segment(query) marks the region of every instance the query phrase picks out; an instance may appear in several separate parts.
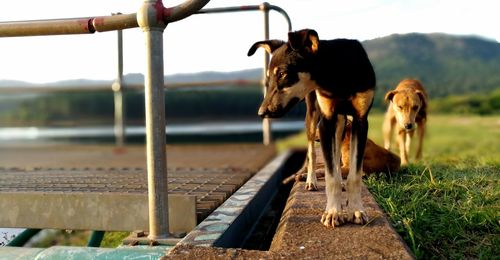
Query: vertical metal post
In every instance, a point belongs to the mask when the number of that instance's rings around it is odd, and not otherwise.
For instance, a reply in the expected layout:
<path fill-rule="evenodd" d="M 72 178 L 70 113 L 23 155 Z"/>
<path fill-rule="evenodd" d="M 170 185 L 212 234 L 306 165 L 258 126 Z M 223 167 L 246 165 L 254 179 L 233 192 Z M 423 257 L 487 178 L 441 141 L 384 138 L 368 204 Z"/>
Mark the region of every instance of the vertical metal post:
<path fill-rule="evenodd" d="M 165 119 L 164 93 L 163 42 L 163 32 L 166 26 L 162 19 L 162 14 L 157 13 L 163 11 L 163 6 L 161 0 L 155 1 L 145 0 L 141 8 L 137 14 L 138 23 L 143 31 L 145 36 L 147 67 L 145 74 L 145 95 L 146 117 L 146 143 L 148 186 L 149 216 L 149 239 L 153 240 L 166 238 L 169 236 L 168 217 L 168 202 L 166 160 Z"/>
<path fill-rule="evenodd" d="M 263 135 L 263 145 L 269 145 L 272 141 L 271 122 L 269 118 L 264 118 L 262 123 Z M 264 17 L 264 40 L 269 40 L 269 3 L 265 2 L 260 5 L 260 9 L 263 11 Z M 266 94 L 267 90 L 265 85 L 265 81 L 267 73 L 269 61 L 269 54 L 266 52 L 264 52 L 264 63 L 262 81 L 263 88 L 263 92 L 264 98 Z"/>
<path fill-rule="evenodd" d="M 94 230 L 92 233 L 90 238 L 87 244 L 88 247 L 100 247 L 101 244 L 103 240 L 105 233 L 105 231 L 98 231 Z"/>
<path fill-rule="evenodd" d="M 124 106 L 125 108 L 122 83 L 123 77 L 123 45 L 122 30 L 117 30 L 117 47 L 118 51 L 117 53 L 118 57 L 117 70 L 117 76 L 112 86 L 112 89 L 114 93 L 114 115 L 115 123 L 114 127 L 115 139 L 116 146 L 120 148 L 125 145 L 125 115 Z"/>

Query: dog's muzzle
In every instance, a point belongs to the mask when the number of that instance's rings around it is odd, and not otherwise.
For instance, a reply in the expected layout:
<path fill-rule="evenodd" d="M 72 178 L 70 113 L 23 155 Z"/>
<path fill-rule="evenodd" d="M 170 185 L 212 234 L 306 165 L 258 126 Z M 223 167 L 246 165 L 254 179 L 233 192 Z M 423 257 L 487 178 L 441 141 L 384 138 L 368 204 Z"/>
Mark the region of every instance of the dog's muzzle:
<path fill-rule="evenodd" d="M 258 111 L 258 115 L 262 118 L 279 118 L 283 116 L 284 116 L 285 112 L 281 107 L 274 110 L 271 110 L 267 107 L 265 107 L 261 106 Z"/>
<path fill-rule="evenodd" d="M 266 108 L 262 107 L 260 107 L 258 111 L 258 115 L 263 118 L 265 118 L 267 114 L 267 112 L 268 112 Z"/>
<path fill-rule="evenodd" d="M 263 118 L 280 118 L 284 116 L 294 105 L 300 101 L 300 99 L 296 98 L 292 98 L 288 104 L 284 107 L 280 105 L 276 106 L 269 106 L 269 103 L 264 102 L 260 107 L 258 111 L 258 115 Z"/>
<path fill-rule="evenodd" d="M 417 128 L 417 124 L 413 123 L 405 123 L 403 126 L 404 130 L 407 131 L 411 131 L 416 129 Z"/>

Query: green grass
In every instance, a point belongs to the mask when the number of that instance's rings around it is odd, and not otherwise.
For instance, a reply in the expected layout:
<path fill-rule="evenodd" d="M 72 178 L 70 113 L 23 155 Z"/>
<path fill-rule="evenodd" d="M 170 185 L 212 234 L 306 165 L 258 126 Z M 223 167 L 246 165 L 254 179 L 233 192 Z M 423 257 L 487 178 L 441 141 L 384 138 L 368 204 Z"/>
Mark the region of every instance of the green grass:
<path fill-rule="evenodd" d="M 365 182 L 379 204 L 387 214 L 394 227 L 414 253 L 418 259 L 431 259 L 435 258 L 446 259 L 497 259 L 500 255 L 500 116 L 481 117 L 477 116 L 438 116 L 429 117 L 428 133 L 424 142 L 424 157 L 422 161 L 414 163 L 394 175 L 377 174 L 366 178 Z M 370 126 L 369 137 L 378 144 L 382 143 L 381 130 L 383 115 L 375 114 L 370 116 Z M 282 149 L 291 146 L 304 146 L 306 136 L 302 133 L 280 143 L 278 147 Z"/>

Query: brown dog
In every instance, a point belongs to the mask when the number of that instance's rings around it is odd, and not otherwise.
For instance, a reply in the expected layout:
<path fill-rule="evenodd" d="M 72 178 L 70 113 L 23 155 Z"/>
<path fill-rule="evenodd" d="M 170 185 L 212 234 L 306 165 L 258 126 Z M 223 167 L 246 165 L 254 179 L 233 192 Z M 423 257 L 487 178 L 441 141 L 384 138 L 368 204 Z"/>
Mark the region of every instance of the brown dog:
<path fill-rule="evenodd" d="M 399 171 L 401 159 L 395 154 L 384 148 L 378 145 L 370 139 L 367 139 L 366 148 L 364 153 L 363 166 L 363 172 L 367 175 L 380 172 L 391 173 Z M 343 178 L 347 178 L 349 171 L 350 157 L 349 159 L 350 136 L 350 132 L 351 131 L 347 130 L 345 135 L 343 139 L 341 150 L 342 154 L 341 160 L 342 162 L 342 166 L 341 170 Z M 346 129 L 350 129 L 350 122 L 347 123 Z"/>
<path fill-rule="evenodd" d="M 412 138 L 416 129 L 418 139 L 416 155 L 417 160 L 421 159 L 422 155 L 423 138 L 424 138 L 426 127 L 427 113 L 428 97 L 422 84 L 418 80 L 406 79 L 399 83 L 395 90 L 390 91 L 386 94 L 385 99 L 389 103 L 383 126 L 384 146 L 386 149 L 390 149 L 391 143 L 392 131 L 396 126 L 397 132 L 397 140 L 399 148 L 401 160 L 401 165 L 407 165 L 410 151 L 411 138 Z"/>

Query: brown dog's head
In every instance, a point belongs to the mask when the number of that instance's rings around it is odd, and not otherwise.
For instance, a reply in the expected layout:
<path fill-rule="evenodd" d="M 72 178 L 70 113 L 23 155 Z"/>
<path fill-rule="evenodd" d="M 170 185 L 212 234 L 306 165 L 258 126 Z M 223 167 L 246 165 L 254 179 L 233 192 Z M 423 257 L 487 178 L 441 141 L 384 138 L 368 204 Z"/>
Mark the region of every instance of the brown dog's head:
<path fill-rule="evenodd" d="M 276 118 L 281 117 L 292 108 L 295 104 L 304 99 L 307 94 L 316 88 L 316 84 L 311 78 L 311 67 L 319 46 L 319 41 L 318 34 L 313 30 L 306 29 L 288 33 L 288 42 L 277 40 L 262 41 L 254 43 L 248 51 L 248 56 L 252 56 L 259 47 L 263 48 L 272 55 L 268 71 L 266 71 L 266 81 L 267 92 L 258 112 L 259 116 Z"/>
<path fill-rule="evenodd" d="M 414 130 L 417 126 L 415 122 L 416 117 L 420 110 L 425 104 L 426 100 L 425 95 L 422 91 L 418 90 L 394 90 L 388 92 L 385 97 L 386 102 L 392 102 L 392 109 L 395 111 L 396 119 L 400 127 L 408 131 Z"/>

